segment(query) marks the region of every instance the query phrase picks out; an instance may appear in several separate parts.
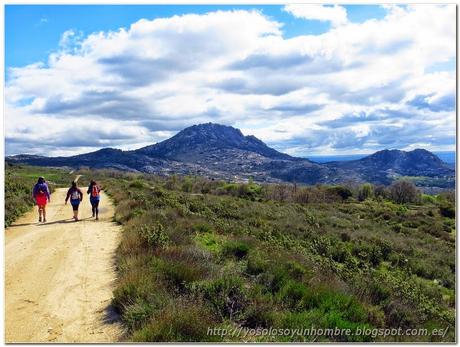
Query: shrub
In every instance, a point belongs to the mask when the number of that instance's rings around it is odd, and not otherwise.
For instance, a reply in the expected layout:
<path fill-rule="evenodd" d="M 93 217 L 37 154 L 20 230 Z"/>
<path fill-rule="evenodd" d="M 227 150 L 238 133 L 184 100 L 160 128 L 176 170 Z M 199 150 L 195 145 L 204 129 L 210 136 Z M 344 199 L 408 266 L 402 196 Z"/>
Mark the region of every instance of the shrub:
<path fill-rule="evenodd" d="M 206 269 L 203 264 L 195 263 L 183 262 L 185 261 L 174 260 L 176 261 L 168 261 L 163 263 L 159 270 L 164 274 L 166 280 L 172 284 L 173 288 L 182 289 L 189 283 L 203 279 L 207 273 Z"/>
<path fill-rule="evenodd" d="M 239 259 L 246 257 L 249 251 L 250 247 L 246 242 L 239 240 L 231 240 L 233 241 L 228 241 L 223 245 L 222 250 L 222 254 L 225 256 L 233 256 Z"/>
<path fill-rule="evenodd" d="M 435 197 L 431 195 L 426 194 L 422 194 L 421 197 L 423 203 L 426 204 L 434 204 L 436 201 Z"/>
<path fill-rule="evenodd" d="M 219 235 L 212 233 L 204 233 L 196 235 L 195 240 L 199 246 L 200 246 L 206 249 L 211 252 L 216 253 L 222 252 L 221 251 L 222 243 L 222 239 Z"/>
<path fill-rule="evenodd" d="M 292 193 L 292 187 L 285 185 L 278 184 L 276 185 L 265 186 L 265 197 L 269 200 L 282 201 L 287 201 L 290 195 L 291 197 Z"/>
<path fill-rule="evenodd" d="M 146 244 L 147 246 L 152 247 L 164 247 L 168 244 L 169 240 L 168 236 L 165 232 L 163 225 L 158 222 L 150 225 L 144 225 L 140 226 L 139 230 L 139 234 L 141 238 Z"/>
<path fill-rule="evenodd" d="M 424 233 L 426 233 L 438 238 L 443 236 L 445 232 L 442 224 L 438 223 L 434 223 L 430 225 L 424 225 L 420 227 L 420 231 Z"/>
<path fill-rule="evenodd" d="M 209 263 L 209 259 L 206 254 L 190 246 L 178 247 L 172 247 L 172 246 L 159 253 L 160 260 L 158 265 L 158 269 L 163 275 L 166 280 L 175 288 L 182 290 L 187 284 L 204 279 L 210 273 Z"/>
<path fill-rule="evenodd" d="M 211 233 L 213 230 L 211 226 L 207 223 L 203 222 L 204 223 L 199 223 L 194 225 L 193 228 L 194 231 L 198 233 Z"/>
<path fill-rule="evenodd" d="M 358 194 L 358 200 L 361 201 L 372 198 L 374 191 L 373 185 L 366 183 L 367 184 L 363 184 L 359 189 Z"/>
<path fill-rule="evenodd" d="M 147 325 L 135 332 L 132 339 L 136 342 L 194 342 L 217 341 L 221 338 L 208 334 L 208 328 L 212 327 L 215 323 L 215 319 L 210 311 L 204 305 L 178 302 L 165 308 L 156 314 L 154 316 Z"/>
<path fill-rule="evenodd" d="M 255 305 L 251 305 L 247 307 L 246 312 L 244 316 L 244 321 L 243 326 L 251 328 L 255 328 L 259 327 L 266 328 L 270 327 L 273 323 L 274 319 L 273 308 L 270 304 L 257 304 Z"/>
<path fill-rule="evenodd" d="M 136 180 L 132 182 L 129 185 L 130 188 L 135 188 L 140 189 L 145 187 L 145 186 L 144 182 L 143 182 L 139 180 Z"/>
<path fill-rule="evenodd" d="M 455 190 L 447 190 L 449 191 L 444 191 L 438 195 L 438 197 L 442 202 L 443 200 L 452 203 L 450 204 L 455 204 L 455 196 L 456 198 Z"/>
<path fill-rule="evenodd" d="M 301 308 L 302 303 L 302 299 L 309 294 L 309 290 L 304 284 L 291 280 L 289 280 L 280 290 L 277 295 L 279 300 L 283 302 L 289 308 L 293 309 L 297 309 Z"/>
<path fill-rule="evenodd" d="M 200 293 L 213 307 L 220 317 L 225 318 L 233 319 L 241 317 L 241 315 L 248 302 L 246 291 L 243 286 L 243 280 L 237 276 L 231 276 L 227 274 L 226 276 L 215 280 L 197 283 L 193 288 L 194 291 Z"/>
<path fill-rule="evenodd" d="M 405 180 L 400 180 L 392 183 L 390 187 L 390 196 L 393 201 L 400 204 L 405 203 L 413 203 L 418 201 L 420 197 L 420 193 L 413 183 Z"/>
<path fill-rule="evenodd" d="M 248 256 L 246 272 L 251 275 L 257 275 L 265 271 L 268 267 L 268 262 L 262 256 L 260 252 L 250 252 Z"/>
<path fill-rule="evenodd" d="M 399 224 L 396 224 L 391 227 L 392 229 L 395 233 L 399 233 L 403 231 L 403 225 L 401 223 L 397 223 Z"/>
<path fill-rule="evenodd" d="M 182 190 L 185 192 L 192 192 L 193 184 L 192 179 L 189 177 L 185 177 L 182 184 Z"/>
<path fill-rule="evenodd" d="M 351 236 L 346 232 L 342 232 L 340 235 L 341 239 L 343 242 L 347 242 L 351 240 Z"/>
<path fill-rule="evenodd" d="M 341 199 L 342 201 L 346 200 L 352 196 L 352 193 L 350 189 L 346 187 L 340 186 L 335 186 L 327 189 L 328 193 L 335 195 Z"/>
<path fill-rule="evenodd" d="M 379 185 L 374 188 L 374 195 L 376 198 L 380 198 L 383 199 L 387 198 L 389 194 L 386 187 L 382 185 Z"/>
<path fill-rule="evenodd" d="M 345 248 L 342 244 L 338 244 L 336 247 L 331 250 L 331 256 L 333 260 L 337 262 L 344 263 L 348 260 L 351 255 L 347 248 Z"/>
<path fill-rule="evenodd" d="M 287 261 L 283 262 L 278 259 L 276 259 L 263 274 L 260 279 L 261 283 L 263 283 L 268 290 L 273 293 L 277 293 L 288 281 L 293 280 L 302 280 L 307 271 L 302 265 L 294 261 Z"/>
<path fill-rule="evenodd" d="M 144 301 L 141 301 L 126 307 L 123 314 L 122 318 L 124 322 L 127 326 L 129 330 L 133 330 L 138 329 L 153 315 L 154 309 L 150 304 Z"/>
<path fill-rule="evenodd" d="M 385 315 L 386 319 L 386 325 L 390 327 L 396 327 L 407 328 L 415 326 L 417 319 L 414 314 L 413 310 L 409 307 L 404 305 L 399 302 L 395 301 L 396 302 L 391 302 L 387 305 L 384 308 Z"/>
<path fill-rule="evenodd" d="M 380 282 L 373 281 L 372 283 L 367 286 L 366 290 L 370 299 L 373 304 L 378 305 L 386 301 L 391 295 L 391 291 L 382 283 L 378 283 Z"/>
<path fill-rule="evenodd" d="M 442 216 L 449 218 L 455 218 L 455 207 L 453 204 L 447 203 L 443 203 L 439 208 L 439 210 Z"/>

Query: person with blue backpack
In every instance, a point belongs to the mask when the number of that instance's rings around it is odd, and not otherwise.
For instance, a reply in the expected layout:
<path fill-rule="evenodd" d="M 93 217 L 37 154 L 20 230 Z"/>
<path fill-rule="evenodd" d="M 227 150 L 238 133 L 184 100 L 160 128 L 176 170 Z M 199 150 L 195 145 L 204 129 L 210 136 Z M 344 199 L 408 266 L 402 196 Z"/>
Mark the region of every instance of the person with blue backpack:
<path fill-rule="evenodd" d="M 81 190 L 77 187 L 77 182 L 73 181 L 70 188 L 69 189 L 66 196 L 65 203 L 66 205 L 70 197 L 70 202 L 72 206 L 74 216 L 73 217 L 74 221 L 78 221 L 78 211 L 79 205 L 83 198 L 83 194 Z"/>
<path fill-rule="evenodd" d="M 92 208 L 92 217 L 97 217 L 94 219 L 99 220 L 98 216 L 99 210 L 98 210 L 100 199 L 100 195 L 101 189 L 99 185 L 93 180 L 91 180 L 90 184 L 88 187 L 87 194 L 90 194 L 90 201 Z"/>
<path fill-rule="evenodd" d="M 48 186 L 44 178 L 45 177 L 39 177 L 37 183 L 34 185 L 32 195 L 34 200 L 38 207 L 39 217 L 39 222 L 43 222 L 46 223 L 46 205 L 50 200 L 50 191 Z"/>

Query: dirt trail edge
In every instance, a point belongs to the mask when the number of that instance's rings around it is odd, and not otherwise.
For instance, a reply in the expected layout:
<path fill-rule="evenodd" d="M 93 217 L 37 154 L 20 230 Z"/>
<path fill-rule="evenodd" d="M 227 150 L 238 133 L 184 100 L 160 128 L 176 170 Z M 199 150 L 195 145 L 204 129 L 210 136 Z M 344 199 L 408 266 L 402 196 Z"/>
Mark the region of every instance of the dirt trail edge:
<path fill-rule="evenodd" d="M 5 231 L 5 339 L 7 343 L 14 342 L 114 342 L 119 340 L 122 335 L 122 329 L 109 308 L 115 279 L 114 255 L 121 236 L 121 228 L 112 222 L 114 211 L 113 203 L 102 192 L 99 221 L 95 221 L 91 216 L 91 207 L 87 193 L 80 206 L 79 223 L 72 220 L 72 210 L 70 204 L 63 205 L 67 189 L 58 189 L 51 195 L 51 202 L 47 207 L 47 224 L 38 224 L 38 214 L 35 209 L 22 217 Z"/>

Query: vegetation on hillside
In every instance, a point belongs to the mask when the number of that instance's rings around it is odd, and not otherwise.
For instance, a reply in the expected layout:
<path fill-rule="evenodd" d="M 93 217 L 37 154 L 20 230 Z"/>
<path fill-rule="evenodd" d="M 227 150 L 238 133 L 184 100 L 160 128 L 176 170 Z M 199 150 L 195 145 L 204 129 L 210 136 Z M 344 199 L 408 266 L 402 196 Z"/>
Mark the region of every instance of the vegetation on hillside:
<path fill-rule="evenodd" d="M 321 186 L 309 187 L 228 183 L 191 177 L 160 178 L 152 176 L 106 174 L 103 179 L 105 187 L 117 203 L 116 221 L 124 225 L 124 236 L 117 255 L 119 277 L 114 303 L 129 331 L 129 339 L 136 341 L 293 341 L 376 341 L 454 341 L 455 319 L 455 230 L 454 195 L 446 193 L 435 197 L 422 195 L 410 184 L 398 182 L 387 188 L 368 185 L 354 188 Z M 312 328 L 365 329 L 402 328 L 449 329 L 444 336 L 333 336 L 260 336 L 257 329 Z M 241 329 L 241 335 L 216 336 L 208 333 L 211 328 Z"/>
<path fill-rule="evenodd" d="M 107 171 L 82 171 L 85 178 L 95 177 L 116 202 L 115 220 L 123 225 L 124 232 L 116 259 L 119 274 L 113 303 L 128 331 L 127 339 L 134 341 L 394 341 L 455 341 L 455 196 L 452 191 L 435 196 L 421 194 L 410 182 L 397 182 L 389 187 L 366 185 L 352 187 L 332 186 L 261 185 L 252 182 L 232 183 L 193 177 L 162 177 Z M 264 334 L 262 329 L 303 329 L 365 329 L 368 334 L 284 335 Z M 427 329 L 428 335 L 394 335 L 385 337 L 374 333 L 387 328 Z M 432 334 L 435 329 L 443 329 L 441 336 Z"/>

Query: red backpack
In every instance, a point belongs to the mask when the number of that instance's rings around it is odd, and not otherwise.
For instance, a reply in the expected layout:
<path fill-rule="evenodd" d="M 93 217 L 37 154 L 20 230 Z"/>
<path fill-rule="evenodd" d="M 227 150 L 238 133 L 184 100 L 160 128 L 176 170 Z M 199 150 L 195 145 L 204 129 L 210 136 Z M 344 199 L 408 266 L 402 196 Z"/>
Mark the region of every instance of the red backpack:
<path fill-rule="evenodd" d="M 99 195 L 99 188 L 96 184 L 92 186 L 91 196 L 94 197 L 98 197 Z"/>

